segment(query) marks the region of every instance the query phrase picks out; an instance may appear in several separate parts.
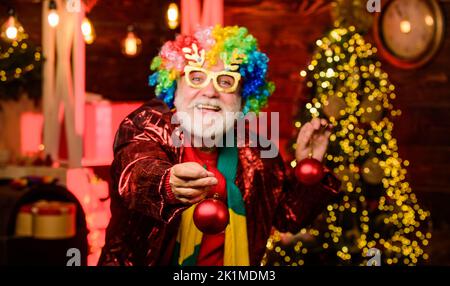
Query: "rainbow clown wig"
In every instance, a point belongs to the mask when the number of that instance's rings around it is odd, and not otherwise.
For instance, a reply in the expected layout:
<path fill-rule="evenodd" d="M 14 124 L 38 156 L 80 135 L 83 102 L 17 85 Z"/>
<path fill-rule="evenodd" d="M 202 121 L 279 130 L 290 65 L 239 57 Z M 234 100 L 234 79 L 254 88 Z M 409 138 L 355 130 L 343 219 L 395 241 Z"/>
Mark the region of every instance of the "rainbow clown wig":
<path fill-rule="evenodd" d="M 185 66 L 189 64 L 185 56 L 186 47 L 189 51 L 193 48 L 204 54 L 206 60 L 211 66 L 216 64 L 218 58 L 223 61 L 225 66 L 233 66 L 229 61 L 238 54 L 240 58 L 238 71 L 241 76 L 241 96 L 243 99 L 243 113 L 253 112 L 258 113 L 267 103 L 268 98 L 273 92 L 275 88 L 274 83 L 267 81 L 268 56 L 258 50 L 257 41 L 244 27 L 232 26 L 224 27 L 218 26 L 200 29 L 192 35 L 178 35 L 175 40 L 166 42 L 162 47 L 160 53 L 152 61 L 151 66 L 151 70 L 156 72 L 149 76 L 149 85 L 155 86 L 155 90 L 156 96 L 164 101 L 170 108 L 174 108 L 174 97 L 176 88 L 177 80 L 182 74 Z"/>

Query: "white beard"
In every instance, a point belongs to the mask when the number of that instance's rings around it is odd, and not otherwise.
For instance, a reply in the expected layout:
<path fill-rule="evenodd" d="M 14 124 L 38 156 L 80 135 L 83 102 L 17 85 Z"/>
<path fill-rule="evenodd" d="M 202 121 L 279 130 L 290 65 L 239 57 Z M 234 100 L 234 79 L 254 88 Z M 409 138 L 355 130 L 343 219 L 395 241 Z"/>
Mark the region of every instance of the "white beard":
<path fill-rule="evenodd" d="M 186 134 L 187 135 L 192 135 L 194 141 L 193 144 L 194 147 L 213 147 L 218 145 L 222 138 L 234 125 L 240 114 L 241 106 L 241 100 L 240 96 L 231 106 L 225 106 L 220 100 L 208 98 L 197 99 L 192 101 L 189 106 L 185 106 L 183 96 L 179 94 L 176 94 L 174 104 L 176 108 L 176 115 L 181 127 Z M 205 114 L 197 107 L 199 104 L 215 106 L 221 109 L 216 112 L 209 112 Z"/>

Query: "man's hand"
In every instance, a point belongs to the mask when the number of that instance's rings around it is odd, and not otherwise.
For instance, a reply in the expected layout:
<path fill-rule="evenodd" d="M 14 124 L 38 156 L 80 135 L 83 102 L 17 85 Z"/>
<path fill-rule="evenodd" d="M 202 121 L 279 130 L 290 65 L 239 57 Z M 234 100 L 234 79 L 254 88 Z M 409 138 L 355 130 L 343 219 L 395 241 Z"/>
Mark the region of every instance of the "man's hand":
<path fill-rule="evenodd" d="M 301 127 L 297 138 L 296 157 L 297 162 L 298 162 L 308 157 L 312 151 L 312 157 L 316 159 L 321 162 L 326 151 L 328 146 L 329 138 L 331 134 L 331 129 L 326 127 L 328 126 L 326 119 L 315 118 Z"/>
<path fill-rule="evenodd" d="M 208 192 L 210 187 L 216 185 L 218 182 L 213 173 L 208 171 L 199 164 L 195 162 L 187 162 L 174 165 L 171 169 L 169 181 L 174 196 L 184 204 L 194 204 L 204 199 Z"/>

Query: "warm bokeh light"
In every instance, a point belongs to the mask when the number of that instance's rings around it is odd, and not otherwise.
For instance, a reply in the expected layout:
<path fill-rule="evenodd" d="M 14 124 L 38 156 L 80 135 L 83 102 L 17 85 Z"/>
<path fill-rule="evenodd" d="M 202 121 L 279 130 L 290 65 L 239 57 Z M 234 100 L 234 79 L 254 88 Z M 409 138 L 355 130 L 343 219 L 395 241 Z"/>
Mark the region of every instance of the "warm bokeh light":
<path fill-rule="evenodd" d="M 23 32 L 23 28 L 15 17 L 15 16 L 10 15 L 6 21 L 2 26 L 2 38 L 7 41 L 10 41 L 19 40 L 19 33 Z"/>
<path fill-rule="evenodd" d="M 11 26 L 6 29 L 6 34 L 7 38 L 11 40 L 15 40 L 17 38 L 18 30 L 15 26 Z"/>
<path fill-rule="evenodd" d="M 48 22 L 50 26 L 54 28 L 55 27 L 59 24 L 59 16 L 56 11 L 57 10 L 53 10 L 49 13 L 48 18 Z"/>
<path fill-rule="evenodd" d="M 85 17 L 82 22 L 81 28 L 84 39 L 87 44 L 91 44 L 94 42 L 95 38 L 95 32 L 92 24 L 90 20 L 86 17 Z"/>
<path fill-rule="evenodd" d="M 54 28 L 59 24 L 59 16 L 57 12 L 57 6 L 55 1 L 53 0 L 51 0 L 49 3 L 49 8 L 48 21 L 49 25 Z"/>
<path fill-rule="evenodd" d="M 1 38 L 7 42 L 21 41 L 25 36 L 25 32 L 23 27 L 19 21 L 18 20 L 14 9 L 9 9 L 8 12 L 8 17 L 6 21 L 2 24 L 1 29 Z"/>
<path fill-rule="evenodd" d="M 406 20 L 402 20 L 400 23 L 400 28 L 401 32 L 406 34 L 410 32 L 411 30 L 411 25 L 410 21 Z"/>
<path fill-rule="evenodd" d="M 341 181 L 342 200 L 329 205 L 319 221 L 310 228 L 304 228 L 290 239 L 286 239 L 286 234 L 275 232 L 267 243 L 267 253 L 261 264 L 301 266 L 317 259 L 314 253 L 321 251 L 326 258 L 337 259 L 334 263 L 344 265 L 366 265 L 368 250 L 374 247 L 380 249 L 383 263 L 414 265 L 421 264 L 430 257 L 425 251 L 431 237 L 428 226 L 430 212 L 422 209 L 406 178 L 409 161 L 400 158 L 397 142 L 393 135 L 394 124 L 392 118 L 401 115 L 401 110 L 396 110 L 390 101 L 396 98 L 394 85 L 389 82 L 388 74 L 381 69 L 381 62 L 376 58 L 377 49 L 365 41 L 363 37 L 357 33 L 355 27 L 335 28 L 326 36 L 316 41 L 317 50 L 306 70 L 299 72 L 310 89 L 310 102 L 306 103 L 294 125 L 296 130 L 313 118 L 325 118 L 334 126 L 324 163 Z M 297 166 L 296 161 L 292 160 L 290 164 L 293 169 Z M 296 149 L 296 142 L 292 139 L 292 150 Z M 411 30 L 409 21 L 404 28 Z"/>
<path fill-rule="evenodd" d="M 432 26 L 434 23 L 433 17 L 431 15 L 427 15 L 425 18 L 425 22 L 428 26 Z"/>
<path fill-rule="evenodd" d="M 179 12 L 178 5 L 175 3 L 170 3 L 167 12 L 167 19 L 168 25 L 170 29 L 175 29 L 178 27 L 179 23 Z"/>
<path fill-rule="evenodd" d="M 142 40 L 135 34 L 133 25 L 128 27 L 128 32 L 126 37 L 122 42 L 122 53 L 127 56 L 130 57 L 134 57 L 138 55 L 141 52 L 142 48 Z"/>

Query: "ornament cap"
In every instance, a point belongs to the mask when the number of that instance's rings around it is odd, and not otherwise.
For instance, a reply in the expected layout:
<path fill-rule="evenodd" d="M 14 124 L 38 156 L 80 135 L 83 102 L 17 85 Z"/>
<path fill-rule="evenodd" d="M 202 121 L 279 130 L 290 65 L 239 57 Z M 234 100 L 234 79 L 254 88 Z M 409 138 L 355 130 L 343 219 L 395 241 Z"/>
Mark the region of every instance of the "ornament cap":
<path fill-rule="evenodd" d="M 15 9 L 11 7 L 9 7 L 8 10 L 8 16 L 12 16 L 15 17 L 16 15 Z"/>
<path fill-rule="evenodd" d="M 127 26 L 127 32 L 134 32 L 135 30 L 135 25 L 131 24 Z"/>
<path fill-rule="evenodd" d="M 49 3 L 49 10 L 55 10 L 57 9 L 57 5 L 55 1 L 53 0 L 51 0 Z"/>

